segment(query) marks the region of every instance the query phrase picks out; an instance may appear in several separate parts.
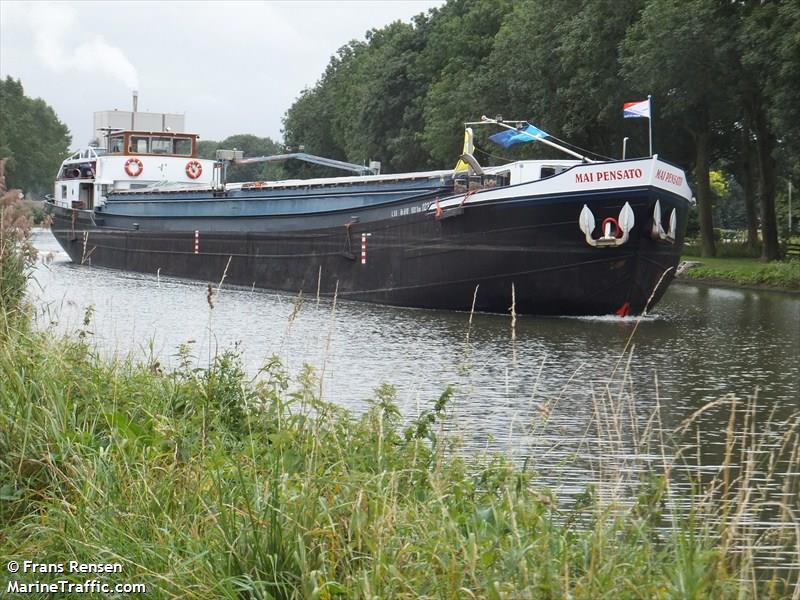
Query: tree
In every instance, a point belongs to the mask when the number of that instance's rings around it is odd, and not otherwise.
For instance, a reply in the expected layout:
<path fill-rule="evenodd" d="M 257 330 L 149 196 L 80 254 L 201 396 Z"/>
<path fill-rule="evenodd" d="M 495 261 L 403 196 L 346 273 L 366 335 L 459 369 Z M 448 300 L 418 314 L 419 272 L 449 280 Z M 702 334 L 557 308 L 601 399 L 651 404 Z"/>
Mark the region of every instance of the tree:
<path fill-rule="evenodd" d="M 216 149 L 242 150 L 245 158 L 249 157 L 268 156 L 283 153 L 283 147 L 275 142 L 270 137 L 263 138 L 248 134 L 239 134 L 228 137 L 220 142 L 205 140 L 199 142 L 197 153 L 200 158 L 215 159 Z M 284 172 L 281 163 L 257 163 L 246 165 L 232 165 L 228 171 L 227 176 L 227 182 L 264 181 L 280 179 L 284 178 Z"/>
<path fill-rule="evenodd" d="M 632 125 L 622 119 L 622 103 L 632 99 L 634 90 L 619 76 L 619 45 L 629 27 L 638 19 L 644 0 L 634 0 L 613 5 L 589 0 L 539 0 L 535 2 L 519 3 L 505 21 L 495 41 L 490 63 L 494 80 L 489 83 L 492 89 L 483 90 L 482 97 L 494 98 L 494 110 L 502 114 L 514 114 L 530 120 L 551 134 L 563 137 L 572 143 L 602 155 L 620 155 L 623 135 Z M 629 154 L 646 154 L 646 135 L 632 138 Z M 520 152 L 520 157 L 535 152 L 532 148 Z"/>
<path fill-rule="evenodd" d="M 749 252 L 755 252 L 759 246 L 756 192 L 756 185 L 758 178 L 754 139 L 749 117 L 745 115 L 741 125 L 738 143 L 734 145 L 738 151 L 734 165 L 734 171 L 743 188 L 747 236 L 747 244 Z"/>
<path fill-rule="evenodd" d="M 729 122 L 731 78 L 730 19 L 716 5 L 705 0 L 648 0 L 639 20 L 629 30 L 623 42 L 622 74 L 644 93 L 652 93 L 663 108 L 663 113 L 689 134 L 694 146 L 694 172 L 703 256 L 714 256 L 715 252 L 709 172 L 712 160 L 712 141 L 715 131 Z"/>
<path fill-rule="evenodd" d="M 20 81 L 7 77 L 5 81 L 0 80 L 0 159 L 8 159 L 5 164 L 6 188 L 19 188 L 36 195 L 44 195 L 52 190 L 53 182 L 62 161 L 66 156 L 71 139 L 68 128 L 60 122 L 52 108 L 41 99 L 32 99 L 26 96 Z"/>
<path fill-rule="evenodd" d="M 771 51 L 773 58 L 769 64 L 769 79 L 767 85 L 767 91 L 770 101 L 769 112 L 775 131 L 780 132 L 781 146 L 792 166 L 799 167 L 800 151 L 800 102 L 798 102 L 798 90 L 800 90 L 800 42 L 800 3 L 786 1 L 778 3 L 771 31 L 772 36 Z"/>
<path fill-rule="evenodd" d="M 761 211 L 762 239 L 762 260 L 775 260 L 780 257 L 776 209 L 778 130 L 788 138 L 784 143 L 796 142 L 799 129 L 797 121 L 800 116 L 796 92 L 800 84 L 800 68 L 797 64 L 800 48 L 797 32 L 800 27 L 800 8 L 793 2 L 763 2 L 749 1 L 736 4 L 738 62 L 740 69 L 739 87 L 741 100 L 755 135 L 755 146 L 758 169 L 758 186 Z"/>
<path fill-rule="evenodd" d="M 363 43 L 354 41 L 341 48 L 329 63 L 324 74 L 313 88 L 303 90 L 299 97 L 284 116 L 284 139 L 287 146 L 295 148 L 303 147 L 307 152 L 339 160 L 348 160 L 344 141 L 355 139 L 353 115 L 358 106 L 358 97 L 354 90 L 354 72 L 365 47 Z M 327 175 L 330 170 L 316 165 L 300 164 L 287 164 L 287 171 L 294 177 Z"/>
<path fill-rule="evenodd" d="M 452 166 L 460 150 L 462 121 L 484 114 L 529 119 L 542 129 L 604 156 L 619 155 L 624 135 L 631 137 L 627 156 L 644 155 L 647 147 L 643 120 L 622 120 L 622 102 L 653 96 L 654 150 L 693 174 L 703 255 L 715 255 L 714 214 L 738 223 L 746 217 L 750 246 L 757 244 L 756 199 L 760 197 L 765 259 L 777 253 L 775 202 L 777 173 L 800 173 L 800 102 L 796 102 L 800 81 L 800 3 L 784 0 L 738 0 L 732 3 L 703 0 L 634 0 L 612 3 L 589 0 L 450 0 L 409 23 L 393 23 L 339 49 L 314 87 L 304 91 L 287 113 L 284 122 L 287 145 L 304 145 L 307 151 L 352 162 L 379 159 L 387 172 Z M 481 160 L 491 162 L 548 155 L 553 151 L 536 144 L 522 144 L 505 152 L 485 153 Z M 731 190 L 714 210 L 709 172 L 714 169 L 735 177 Z M 320 167 L 290 166 L 294 175 L 322 174 Z M 478 153 L 490 131 L 477 129 L 476 142 Z"/>
<path fill-rule="evenodd" d="M 776 172 L 774 154 L 777 142 L 769 120 L 765 85 L 768 75 L 761 70 L 769 66 L 771 50 L 774 46 L 769 30 L 775 18 L 774 6 L 760 6 L 753 2 L 746 2 L 735 6 L 736 12 L 737 51 L 736 56 L 739 68 L 738 91 L 744 109 L 747 128 L 752 132 L 761 212 L 762 240 L 762 259 L 775 260 L 779 254 L 775 208 Z M 754 42 L 757 47 L 750 47 Z"/>
<path fill-rule="evenodd" d="M 287 145 L 304 145 L 309 152 L 358 163 L 373 159 L 380 160 L 386 173 L 424 168 L 452 166 L 460 152 L 462 123 L 466 118 L 478 116 L 475 107 L 480 105 L 477 85 L 499 28 L 512 5 L 506 0 L 456 0 L 413 19 L 413 24 L 395 23 L 368 33 L 366 42 L 353 41 L 339 50 L 313 88 L 304 91 L 283 119 Z M 319 172 L 318 166 L 304 170 Z"/>
<path fill-rule="evenodd" d="M 481 113 L 491 113 L 498 92 L 491 83 L 494 78 L 489 61 L 498 34 L 514 6 L 507 0 L 458 0 L 449 2 L 431 17 L 428 29 L 428 40 L 416 68 L 430 83 L 423 101 L 423 117 L 422 140 L 434 166 L 441 168 L 452 167 L 461 153 L 463 138 L 463 122 L 479 117 Z"/>

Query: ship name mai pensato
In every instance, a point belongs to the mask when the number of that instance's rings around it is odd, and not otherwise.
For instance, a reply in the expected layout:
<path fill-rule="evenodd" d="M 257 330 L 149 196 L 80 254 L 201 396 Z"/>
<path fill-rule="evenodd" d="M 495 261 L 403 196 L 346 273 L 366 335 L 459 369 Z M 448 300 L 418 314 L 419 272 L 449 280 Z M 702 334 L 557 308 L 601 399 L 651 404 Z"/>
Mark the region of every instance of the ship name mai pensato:
<path fill-rule="evenodd" d="M 40 563 L 28 560 L 22 561 L 22 572 L 31 573 L 122 573 L 123 567 L 121 563 L 88 563 L 77 561 L 69 561 L 65 563 Z"/>

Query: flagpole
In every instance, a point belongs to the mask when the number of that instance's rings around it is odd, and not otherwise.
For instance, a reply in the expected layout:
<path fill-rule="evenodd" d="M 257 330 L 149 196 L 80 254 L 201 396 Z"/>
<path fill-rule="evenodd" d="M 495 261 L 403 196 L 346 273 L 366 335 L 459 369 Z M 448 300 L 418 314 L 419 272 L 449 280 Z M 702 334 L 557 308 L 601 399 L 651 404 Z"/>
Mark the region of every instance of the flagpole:
<path fill-rule="evenodd" d="M 649 153 L 652 158 L 653 153 L 652 134 L 652 111 L 651 96 L 652 95 L 648 94 L 648 109 L 649 117 L 648 115 L 649 137 Z"/>

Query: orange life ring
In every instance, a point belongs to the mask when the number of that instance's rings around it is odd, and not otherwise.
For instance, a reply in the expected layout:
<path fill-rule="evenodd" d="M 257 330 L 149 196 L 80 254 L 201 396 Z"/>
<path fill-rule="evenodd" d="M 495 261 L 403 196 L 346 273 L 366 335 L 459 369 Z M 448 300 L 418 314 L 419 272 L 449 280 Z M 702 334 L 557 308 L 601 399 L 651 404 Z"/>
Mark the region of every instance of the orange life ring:
<path fill-rule="evenodd" d="M 137 177 L 142 173 L 143 169 L 143 164 L 141 160 L 137 158 L 132 157 L 125 162 L 124 169 L 127 174 L 132 177 Z M 135 170 L 131 169 L 131 166 L 135 164 L 136 166 Z"/>
<path fill-rule="evenodd" d="M 202 173 L 202 165 L 199 161 L 195 160 L 191 160 L 186 164 L 185 171 L 187 176 L 192 179 L 196 179 L 200 177 Z"/>

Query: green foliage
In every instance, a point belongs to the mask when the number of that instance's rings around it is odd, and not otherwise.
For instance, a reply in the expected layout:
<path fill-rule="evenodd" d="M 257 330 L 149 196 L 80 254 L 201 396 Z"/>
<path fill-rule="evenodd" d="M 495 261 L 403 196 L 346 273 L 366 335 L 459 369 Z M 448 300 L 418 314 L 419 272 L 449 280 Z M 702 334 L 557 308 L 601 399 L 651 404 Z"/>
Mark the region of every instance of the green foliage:
<path fill-rule="evenodd" d="M 720 170 L 709 171 L 710 188 L 713 194 L 720 199 L 726 198 L 730 193 L 730 185 L 724 174 Z"/>
<path fill-rule="evenodd" d="M 624 134 L 630 136 L 629 156 L 646 152 L 641 122 L 622 121 L 621 104 L 642 93 L 638 82 L 620 81 L 620 44 L 641 14 L 645 0 L 620 4 L 611 12 L 606 4 L 586 1 L 530 2 L 501 2 L 482 0 L 457 0 L 415 18 L 412 24 L 396 23 L 369 33 L 365 42 L 354 41 L 339 50 L 314 88 L 305 90 L 284 117 L 287 144 L 304 144 L 312 151 L 355 162 L 371 159 L 381 160 L 386 171 L 452 167 L 460 151 L 462 122 L 486 114 L 528 118 L 547 131 L 606 155 L 618 155 Z M 665 131 L 659 142 L 669 148 L 672 160 L 687 161 L 686 139 Z M 514 157 L 532 157 L 543 151 L 535 145 L 523 145 L 507 153 Z M 477 142 L 493 155 L 499 151 L 485 143 L 489 132 L 479 128 Z M 494 162 L 498 159 L 482 154 L 483 162 Z"/>
<path fill-rule="evenodd" d="M 66 156 L 71 139 L 68 128 L 59 121 L 54 111 L 41 99 L 32 99 L 24 95 L 24 91 L 20 81 L 7 77 L 4 81 L 0 79 L 0 159 L 7 158 L 5 166 L 6 188 L 21 188 L 27 192 L 41 196 L 52 191 L 52 184 L 61 162 Z"/>
<path fill-rule="evenodd" d="M 640 88 L 657 96 L 660 114 L 675 121 L 694 135 L 708 131 L 710 119 L 719 119 L 728 106 L 732 66 L 726 58 L 731 42 L 723 13 L 714 4 L 699 0 L 649 0 L 636 23 L 630 29 L 622 42 L 624 76 Z"/>
<path fill-rule="evenodd" d="M 741 26 L 738 31 L 739 54 L 744 73 L 740 73 L 758 90 L 762 103 L 774 122 L 773 131 L 779 132 L 783 143 L 792 149 L 795 154 L 800 151 L 800 108 L 796 99 L 797 91 L 800 87 L 800 37 L 797 33 L 800 29 L 800 6 L 795 2 L 744 2 L 739 8 Z"/>
<path fill-rule="evenodd" d="M 247 134 L 239 134 L 228 137 L 220 142 L 208 140 L 203 140 L 198 143 L 197 154 L 200 158 L 215 159 L 217 149 L 242 150 L 245 158 L 280 154 L 284 153 L 284 147 L 269 138 L 262 138 Z M 227 182 L 266 181 L 285 179 L 285 172 L 281 163 L 257 163 L 249 165 L 234 165 L 229 168 L 227 175 Z"/>
<path fill-rule="evenodd" d="M 32 222 L 27 209 L 22 205 L 20 190 L 11 190 L 0 196 L 0 342 L 6 327 L 25 315 L 22 302 L 32 267 L 36 257 L 36 251 L 29 239 Z"/>
<path fill-rule="evenodd" d="M 760 244 L 756 244 L 755 247 L 751 247 L 746 240 L 745 233 L 737 230 L 727 230 L 715 229 L 715 240 L 724 242 L 718 246 L 717 258 L 758 258 L 761 254 Z M 701 257 L 701 248 L 698 240 L 694 239 L 686 242 L 683 251 L 684 255 L 692 257 Z"/>
<path fill-rule="evenodd" d="M 358 98 L 354 97 L 355 78 L 353 74 L 357 66 L 365 44 L 355 41 L 339 49 L 331 61 L 322 77 L 312 89 L 304 90 L 284 118 L 284 132 L 286 144 L 291 147 L 304 147 L 307 152 L 331 158 L 355 162 L 356 158 L 348 157 L 343 144 L 353 124 L 353 111 L 357 110 Z M 288 168 L 293 176 L 325 175 L 329 171 L 315 165 L 301 164 L 289 164 Z"/>
<path fill-rule="evenodd" d="M 625 129 L 633 126 L 621 119 L 622 102 L 638 96 L 638 92 L 619 80 L 619 42 L 640 11 L 641 2 L 620 3 L 610 16 L 607 3 L 563 1 L 518 3 L 504 22 L 495 41 L 489 62 L 492 76 L 482 93 L 496 100 L 490 110 L 509 116 L 524 116 L 552 134 L 565 138 L 573 143 L 607 155 L 619 155 Z M 641 130 L 631 137 L 628 156 L 642 154 Z M 517 151 L 530 154 L 533 147 Z"/>
<path fill-rule="evenodd" d="M 699 205 L 693 225 L 706 242 L 705 251 L 713 254 L 713 226 L 755 227 L 755 216 L 744 209 L 745 199 L 752 199 L 757 180 L 766 205 L 760 221 L 774 231 L 775 170 L 769 161 L 778 158 L 786 169 L 800 172 L 800 118 L 795 97 L 800 81 L 800 38 L 800 9 L 792 2 L 713 3 L 702 0 L 636 0 L 613 4 L 588 0 L 532 0 L 525 2 L 481 0 L 453 0 L 414 18 L 412 24 L 393 23 L 341 48 L 313 87 L 304 91 L 284 116 L 286 140 L 290 145 L 303 144 L 312 152 L 354 162 L 380 159 L 386 172 L 452 167 L 460 152 L 462 123 L 485 114 L 528 119 L 543 129 L 602 156 L 619 156 L 624 136 L 629 138 L 628 157 L 647 153 L 647 120 L 621 118 L 622 102 L 653 96 L 654 150 L 691 174 Z M 528 143 L 503 152 L 486 142 L 489 130 L 476 130 L 477 157 L 485 163 L 550 155 L 550 149 Z M 719 171 L 733 193 L 713 193 L 707 176 L 711 170 Z M 291 174 L 298 176 L 329 174 L 319 167 L 291 166 Z"/>
<path fill-rule="evenodd" d="M 276 358 L 268 362 L 257 382 L 246 379 L 235 350 L 222 355 L 207 369 L 195 367 L 186 347 L 180 350 L 177 370 L 166 374 L 156 364 L 102 361 L 82 339 L 48 340 L 48 334 L 14 330 L 0 351 L 0 561 L 20 560 L 35 554 L 52 562 L 121 562 L 126 581 L 146 583 L 149 597 L 234 598 L 438 597 L 633 598 L 739 597 L 752 584 L 736 570 L 736 555 L 726 555 L 692 510 L 663 530 L 667 480 L 658 473 L 645 474 L 633 506 L 603 505 L 592 487 L 565 511 L 548 490 L 537 487 L 529 472 L 498 456 L 466 466 L 438 429 L 454 393 L 450 387 L 417 419 L 403 426 L 392 386 L 381 386 L 360 419 L 318 398 L 318 381 L 310 368 L 291 381 Z M 760 597 L 779 598 L 789 587 L 774 579 Z M 83 575 L 59 574 L 57 578 L 78 581 Z"/>
<path fill-rule="evenodd" d="M 370 160 L 380 160 L 386 173 L 433 167 L 451 167 L 460 152 L 462 123 L 472 112 L 480 93 L 478 82 L 503 17 L 510 11 L 510 3 L 487 0 L 459 0 L 415 18 L 413 24 L 396 23 L 369 33 L 367 42 L 352 42 L 340 49 L 314 87 L 304 91 L 287 113 L 284 122 L 286 141 L 289 145 L 303 144 L 309 152 L 359 163 Z M 317 167 L 305 167 L 300 173 L 320 173 Z"/>
<path fill-rule="evenodd" d="M 427 76 L 427 87 L 422 105 L 421 122 L 417 127 L 421 130 L 424 147 L 436 168 L 452 168 L 461 152 L 463 122 L 480 116 L 476 111 L 491 113 L 497 102 L 496 78 L 489 62 L 495 41 L 506 18 L 512 13 L 512 3 L 507 1 L 477 0 L 465 0 L 446 4 L 438 13 L 432 14 L 428 27 L 427 45 L 420 55 L 418 66 Z"/>
<path fill-rule="evenodd" d="M 800 290 L 800 259 L 770 262 L 766 263 L 755 258 L 701 258 L 701 264 L 686 271 L 682 276 L 688 279 L 703 280 L 715 282 L 728 282 L 736 285 L 773 287 L 778 289 L 795 290 Z M 732 249 L 729 253 L 735 256 L 747 255 L 747 247 L 743 244 L 739 244 L 737 252 Z M 719 244 L 720 249 L 726 248 L 727 244 Z M 696 259 L 689 256 L 690 260 Z"/>

